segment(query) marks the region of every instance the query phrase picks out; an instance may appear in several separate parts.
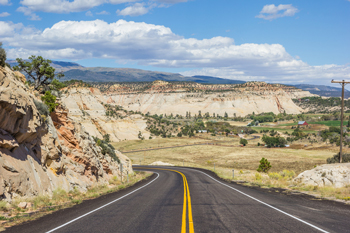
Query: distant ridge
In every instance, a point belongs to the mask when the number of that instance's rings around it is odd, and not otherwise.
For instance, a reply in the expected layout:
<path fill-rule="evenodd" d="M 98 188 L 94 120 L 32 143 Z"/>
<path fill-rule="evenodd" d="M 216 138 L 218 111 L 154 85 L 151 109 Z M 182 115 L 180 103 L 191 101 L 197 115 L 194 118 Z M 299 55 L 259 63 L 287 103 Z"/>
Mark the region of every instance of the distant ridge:
<path fill-rule="evenodd" d="M 90 67 L 86 68 L 82 67 L 71 69 L 64 72 L 65 75 L 64 80 L 77 79 L 82 80 L 88 82 L 152 82 L 157 80 L 168 81 L 178 81 L 182 82 L 184 81 L 195 82 L 205 84 L 240 84 L 245 83 L 245 81 L 225 79 L 215 77 L 207 76 L 184 76 L 180 74 L 176 73 L 161 72 L 144 70 L 139 69 L 121 68 Z"/>
<path fill-rule="evenodd" d="M 58 71 L 64 71 L 65 77 L 61 80 L 69 80 L 73 79 L 82 80 L 86 82 L 152 82 L 157 80 L 168 81 L 178 81 L 182 82 L 184 81 L 201 83 L 202 84 L 241 84 L 246 83 L 246 81 L 238 80 L 234 80 L 202 75 L 186 76 L 176 73 L 162 72 L 143 70 L 139 69 L 125 68 L 92 67 L 86 67 L 74 62 L 52 61 L 52 66 Z M 339 87 L 322 85 L 304 84 L 297 84 L 293 85 L 287 84 L 311 93 L 326 97 L 341 97 L 341 88 Z M 18 64 L 15 60 L 7 60 L 6 62 L 13 66 Z M 345 98 L 350 98 L 350 91 L 345 90 Z"/>
<path fill-rule="evenodd" d="M 84 67 L 77 63 L 72 62 L 56 61 L 52 61 L 51 66 L 57 70 L 58 71 L 63 71 L 68 70 L 74 68 L 84 68 Z M 16 66 L 17 65 L 17 61 L 15 60 L 7 60 L 6 62 L 12 66 Z M 26 60 L 28 61 L 27 58 Z"/>
<path fill-rule="evenodd" d="M 304 84 L 298 84 L 294 85 L 290 85 L 303 90 L 308 91 L 313 94 L 315 94 L 326 97 L 341 97 L 341 94 L 342 88 L 335 86 L 337 85 L 331 86 L 322 85 Z M 349 98 L 350 96 L 350 91 L 349 91 L 345 89 L 344 94 L 345 98 Z"/>

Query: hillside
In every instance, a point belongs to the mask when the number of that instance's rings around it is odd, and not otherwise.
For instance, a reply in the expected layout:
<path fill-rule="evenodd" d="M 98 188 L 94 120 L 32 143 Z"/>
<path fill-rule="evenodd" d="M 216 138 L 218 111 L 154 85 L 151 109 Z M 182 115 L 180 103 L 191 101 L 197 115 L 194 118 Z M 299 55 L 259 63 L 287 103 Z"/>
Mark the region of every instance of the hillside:
<path fill-rule="evenodd" d="M 82 80 L 88 82 L 150 82 L 158 80 L 167 81 L 176 81 L 181 82 L 185 81 L 201 83 L 214 84 L 238 84 L 245 83 L 245 81 L 224 79 L 215 77 L 207 76 L 195 76 L 191 77 L 187 76 L 182 76 L 181 74 L 164 72 L 149 71 L 145 70 L 125 68 L 116 68 L 94 67 L 85 68 L 83 67 L 80 67 L 64 71 L 65 76 L 63 80 L 69 80 L 73 79 Z"/>
<path fill-rule="evenodd" d="M 64 71 L 72 69 L 80 68 L 84 68 L 80 64 L 72 62 L 56 61 L 52 61 L 51 66 L 54 68 L 58 71 Z M 7 60 L 6 62 L 12 66 L 16 66 L 17 64 L 16 60 Z"/>
<path fill-rule="evenodd" d="M 99 184 L 107 184 L 112 177 L 117 177 L 121 176 L 120 162 L 124 163 L 124 172 L 132 171 L 130 159 L 109 147 L 108 153 L 104 152 L 82 125 L 68 116 L 68 109 L 59 101 L 55 111 L 49 113 L 46 105 L 41 102 L 39 93 L 34 91 L 28 86 L 24 84 L 26 78 L 21 73 L 13 71 L 7 67 L 0 67 L 0 200 L 5 200 L 9 202 L 14 198 L 23 196 L 27 197 L 50 194 L 58 188 L 68 191 L 78 190 L 85 191 L 91 186 Z"/>

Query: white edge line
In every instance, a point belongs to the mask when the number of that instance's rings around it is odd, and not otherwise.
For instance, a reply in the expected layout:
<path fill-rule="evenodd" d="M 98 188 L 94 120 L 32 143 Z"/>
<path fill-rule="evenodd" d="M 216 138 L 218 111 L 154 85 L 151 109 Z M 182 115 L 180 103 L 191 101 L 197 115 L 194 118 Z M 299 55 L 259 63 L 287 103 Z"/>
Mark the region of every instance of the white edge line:
<path fill-rule="evenodd" d="M 105 207 L 127 196 L 147 186 L 159 178 L 159 173 L 155 172 L 153 172 L 157 174 L 157 177 L 153 180 L 147 184 L 123 196 L 100 207 L 89 212 L 74 219 L 68 222 L 53 229 L 49 231 L 46 232 L 48 233 L 53 232 L 59 229 L 84 217 L 88 215 Z"/>
<path fill-rule="evenodd" d="M 204 174 L 215 181 L 238 192 L 258 202 L 267 206 L 284 214 L 305 224 L 310 226 L 320 231 L 325 233 L 329 233 L 329 232 L 322 229 L 305 221 L 283 211 L 262 201 L 259 200 L 241 191 L 230 186 L 219 181 L 207 174 L 201 171 L 195 169 L 183 168 L 186 169 L 196 171 Z"/>

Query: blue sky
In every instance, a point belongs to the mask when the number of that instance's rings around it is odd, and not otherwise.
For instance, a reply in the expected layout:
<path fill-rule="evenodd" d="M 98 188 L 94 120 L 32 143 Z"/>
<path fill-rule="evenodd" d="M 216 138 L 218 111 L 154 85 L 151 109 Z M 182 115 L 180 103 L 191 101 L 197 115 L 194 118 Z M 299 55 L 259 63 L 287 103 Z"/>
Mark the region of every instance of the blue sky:
<path fill-rule="evenodd" d="M 350 0 L 286 1 L 242 0 L 76 0 L 0 0 L 0 41 L 2 41 L 10 59 L 18 57 L 26 58 L 32 54 L 39 55 L 55 60 L 74 61 L 86 66 L 128 67 L 160 71 L 177 72 L 187 75 L 208 75 L 232 79 L 286 83 L 297 83 L 330 84 L 331 79 L 350 79 Z"/>

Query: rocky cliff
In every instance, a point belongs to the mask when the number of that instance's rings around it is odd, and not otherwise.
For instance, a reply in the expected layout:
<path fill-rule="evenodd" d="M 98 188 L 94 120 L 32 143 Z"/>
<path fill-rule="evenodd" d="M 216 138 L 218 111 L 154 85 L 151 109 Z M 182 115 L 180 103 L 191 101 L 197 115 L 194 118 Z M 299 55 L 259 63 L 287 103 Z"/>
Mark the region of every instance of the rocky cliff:
<path fill-rule="evenodd" d="M 147 138 L 151 135 L 146 129 L 147 126 L 146 121 L 140 114 L 127 115 L 122 110 L 120 113 L 121 117 L 117 119 L 112 117 L 106 116 L 106 110 L 104 104 L 108 104 L 108 99 L 104 98 L 99 90 L 95 88 L 73 87 L 75 88 L 69 88 L 62 97 L 62 102 L 66 105 L 69 112 L 69 116 L 76 121 L 81 123 L 89 133 L 93 136 L 100 138 L 105 134 L 109 134 L 112 141 L 133 140 L 137 140 L 140 131 L 145 138 Z"/>
<path fill-rule="evenodd" d="M 278 84 L 269 84 L 262 82 L 253 82 L 237 85 L 223 84 L 225 85 L 204 85 L 196 83 L 176 82 L 172 83 L 161 81 L 156 81 L 151 83 L 136 83 L 126 84 L 126 83 L 110 85 L 106 84 L 95 84 L 93 88 L 82 90 L 80 95 L 73 98 L 88 103 L 93 98 L 97 100 L 101 103 L 105 103 L 119 105 L 130 111 L 137 111 L 145 114 L 148 112 L 152 114 L 177 114 L 185 116 L 186 112 L 190 112 L 194 115 L 201 111 L 202 114 L 209 112 L 210 116 L 214 113 L 223 116 L 225 112 L 230 116 L 243 116 L 254 113 L 273 112 L 276 114 L 285 112 L 292 114 L 298 114 L 304 111 L 293 102 L 292 99 L 305 97 L 314 95 L 306 91 L 291 87 Z M 103 105 L 101 105 L 99 110 L 96 106 L 91 105 L 87 108 L 95 110 L 91 113 L 95 116 L 103 114 Z M 67 105 L 73 115 L 78 107 L 79 106 Z M 73 89 L 68 93 L 77 95 L 77 91 Z"/>
<path fill-rule="evenodd" d="M 68 110 L 62 105 L 49 116 L 40 115 L 36 104 L 41 102 L 36 100 L 37 96 L 22 83 L 25 79 L 21 74 L 12 72 L 9 67 L 0 68 L 0 199 L 10 200 L 17 196 L 30 196 L 42 194 L 49 194 L 58 187 L 68 191 L 76 188 L 84 190 L 93 185 L 107 183 L 111 177 L 120 175 L 119 164 L 113 160 L 107 155 L 103 155 L 91 136 L 81 124 L 68 117 Z M 132 172 L 131 163 L 127 157 L 117 152 L 118 157 L 123 164 L 125 172 Z"/>

